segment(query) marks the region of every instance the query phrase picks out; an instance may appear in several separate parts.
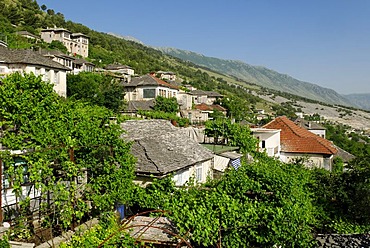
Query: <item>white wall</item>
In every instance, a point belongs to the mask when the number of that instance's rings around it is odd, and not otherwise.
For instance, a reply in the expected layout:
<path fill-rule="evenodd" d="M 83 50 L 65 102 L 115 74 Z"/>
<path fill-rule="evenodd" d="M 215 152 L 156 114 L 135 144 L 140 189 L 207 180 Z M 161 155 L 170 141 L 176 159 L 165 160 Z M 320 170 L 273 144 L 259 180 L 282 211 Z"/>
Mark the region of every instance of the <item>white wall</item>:
<path fill-rule="evenodd" d="M 283 162 L 288 163 L 294 161 L 294 160 L 303 158 L 304 160 L 304 165 L 308 168 L 322 168 L 331 171 L 332 167 L 332 160 L 333 156 L 329 156 L 321 154 L 311 154 L 291 153 L 281 152 L 280 160 Z"/>
<path fill-rule="evenodd" d="M 280 143 L 280 132 L 275 132 L 253 131 L 253 129 L 252 128 L 253 135 L 257 138 L 259 139 L 259 149 L 261 152 L 266 151 L 266 152 L 270 157 L 275 156 L 279 156 L 281 148 Z M 263 140 L 265 143 L 265 148 L 262 148 Z"/>
<path fill-rule="evenodd" d="M 66 97 L 67 89 L 66 75 L 66 71 L 62 70 L 60 70 L 48 69 L 41 66 L 30 65 L 20 64 L 13 64 L 8 66 L 2 65 L 0 65 L 0 69 L 1 67 L 4 71 L 4 74 L 8 74 L 16 72 L 24 73 L 32 73 L 36 75 L 37 76 L 42 75 L 42 77 L 44 81 L 52 83 L 54 91 L 60 95 L 61 96 Z"/>
<path fill-rule="evenodd" d="M 174 175 L 173 180 L 175 181 L 175 185 L 178 186 L 182 186 L 187 182 L 188 182 L 191 177 L 193 177 L 195 182 L 198 183 L 202 183 L 206 182 L 208 177 L 213 178 L 212 168 L 213 166 L 213 160 L 211 159 L 204 162 L 196 164 L 186 169 L 177 171 Z"/>

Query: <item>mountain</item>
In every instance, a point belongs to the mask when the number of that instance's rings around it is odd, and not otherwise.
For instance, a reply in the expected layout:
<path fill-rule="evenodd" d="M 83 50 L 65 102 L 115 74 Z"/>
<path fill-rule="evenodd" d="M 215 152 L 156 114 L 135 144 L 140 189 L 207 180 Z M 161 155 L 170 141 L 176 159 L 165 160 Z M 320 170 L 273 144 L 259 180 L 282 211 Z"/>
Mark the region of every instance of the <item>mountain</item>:
<path fill-rule="evenodd" d="M 205 67 L 218 72 L 235 77 L 242 80 L 268 88 L 289 93 L 311 99 L 327 103 L 340 105 L 353 106 L 352 102 L 335 91 L 331 89 L 326 88 L 310 83 L 298 80 L 288 75 L 279 73 L 275 71 L 262 66 L 256 66 L 250 65 L 241 61 L 231 60 L 226 60 L 212 57 L 208 57 L 194 52 L 182 50 L 174 48 L 156 48 L 167 54 L 195 64 L 202 67 Z"/>
<path fill-rule="evenodd" d="M 142 45 L 144 45 L 144 43 L 143 42 L 139 40 L 134 37 L 130 36 L 124 36 L 110 32 L 106 33 L 115 37 L 123 39 L 128 41 L 132 41 L 138 43 Z"/>
<path fill-rule="evenodd" d="M 346 98 L 354 105 L 355 105 L 361 108 L 366 110 L 370 110 L 370 93 L 366 93 L 368 94 L 354 94 L 342 95 Z"/>

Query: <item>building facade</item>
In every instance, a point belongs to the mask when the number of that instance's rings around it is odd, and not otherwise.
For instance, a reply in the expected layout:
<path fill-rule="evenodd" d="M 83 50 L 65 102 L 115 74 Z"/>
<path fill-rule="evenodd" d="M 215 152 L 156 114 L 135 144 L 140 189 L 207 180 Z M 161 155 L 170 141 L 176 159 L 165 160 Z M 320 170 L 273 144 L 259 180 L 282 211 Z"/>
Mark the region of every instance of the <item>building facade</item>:
<path fill-rule="evenodd" d="M 49 29 L 45 29 L 41 30 L 41 39 L 48 43 L 50 43 L 55 40 L 55 41 L 59 41 L 64 44 L 70 54 L 75 55 L 79 55 L 83 57 L 88 57 L 89 39 L 90 38 L 86 35 L 81 33 L 73 33 L 63 28 L 47 28 Z"/>

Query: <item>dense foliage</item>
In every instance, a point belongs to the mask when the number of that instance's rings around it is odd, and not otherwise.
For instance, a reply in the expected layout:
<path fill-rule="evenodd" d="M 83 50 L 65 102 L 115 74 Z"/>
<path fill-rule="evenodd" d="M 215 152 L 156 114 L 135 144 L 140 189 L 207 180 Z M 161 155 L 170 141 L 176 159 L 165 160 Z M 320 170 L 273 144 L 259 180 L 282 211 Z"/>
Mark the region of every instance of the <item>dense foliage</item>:
<path fill-rule="evenodd" d="M 219 180 L 212 181 L 202 187 L 191 184 L 182 189 L 174 189 L 171 180 L 164 180 L 156 182 L 145 189 L 138 189 L 136 201 L 141 206 L 155 209 L 160 208 L 168 211 L 168 216 L 178 227 L 181 236 L 190 232 L 189 238 L 195 246 L 210 247 L 220 244 L 224 247 L 271 247 L 275 245 L 281 245 L 285 247 L 309 247 L 313 245 L 312 227 L 315 223 L 315 210 L 310 199 L 311 195 L 308 187 L 311 179 L 308 171 L 296 165 L 287 165 L 266 157 L 262 157 L 257 161 L 251 164 L 245 164 L 237 170 L 231 169 Z"/>
<path fill-rule="evenodd" d="M 215 143 L 226 144 L 226 145 L 235 146 L 239 147 L 240 151 L 245 154 L 247 153 L 251 153 L 255 152 L 257 145 L 257 141 L 251 134 L 250 128 L 246 125 L 242 125 L 238 123 L 233 123 L 228 119 L 217 119 L 213 121 L 207 121 L 205 124 L 205 134 L 209 137 L 213 137 Z"/>
<path fill-rule="evenodd" d="M 68 74 L 67 79 L 67 93 L 68 97 L 78 100 L 82 100 L 88 102 L 92 104 L 106 107 L 117 112 L 123 108 L 124 104 L 124 87 L 120 80 L 107 75 L 96 73 L 87 72 L 83 72 L 76 75 L 72 74 Z"/>
<path fill-rule="evenodd" d="M 129 153 L 130 146 L 119 138 L 122 132 L 119 126 L 109 122 L 112 113 L 105 108 L 98 107 L 75 101 L 67 101 L 61 98 L 54 92 L 51 84 L 43 82 L 39 76 L 29 75 L 12 74 L 2 80 L 0 87 L 0 122 L 2 133 L 1 142 L 4 149 L 0 155 L 2 160 L 5 164 L 4 173 L 12 186 L 12 190 L 16 197 L 18 213 L 14 213 L 9 209 L 5 209 L 6 220 L 14 219 L 15 227 L 12 238 L 28 238 L 33 234 L 32 215 L 30 211 L 30 198 L 23 195 L 22 187 L 25 183 L 30 184 L 40 191 L 41 202 L 40 209 L 41 213 L 49 217 L 44 219 L 43 226 L 52 226 L 54 230 L 65 229 L 76 224 L 85 217 L 96 212 L 112 210 L 117 202 L 125 203 L 129 199 L 133 189 L 134 165 L 134 159 Z M 15 164 L 20 159 L 27 164 L 26 170 L 21 166 Z M 24 176 L 27 172 L 27 182 Z"/>

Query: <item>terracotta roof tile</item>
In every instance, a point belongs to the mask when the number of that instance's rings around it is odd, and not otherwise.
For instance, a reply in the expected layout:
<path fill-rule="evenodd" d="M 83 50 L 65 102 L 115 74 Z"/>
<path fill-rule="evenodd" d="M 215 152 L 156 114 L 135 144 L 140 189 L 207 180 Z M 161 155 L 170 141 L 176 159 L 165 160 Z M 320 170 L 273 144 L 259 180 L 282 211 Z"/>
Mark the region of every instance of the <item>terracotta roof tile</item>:
<path fill-rule="evenodd" d="M 284 116 L 278 117 L 262 127 L 272 129 L 280 129 L 281 133 L 280 135 L 282 151 L 295 153 L 324 154 L 336 154 L 337 150 L 335 147 L 330 141 L 318 136 L 303 128 L 298 126 L 293 122 Z"/>
<path fill-rule="evenodd" d="M 151 75 L 147 74 L 140 77 L 138 77 L 132 78 L 131 82 L 125 85 L 125 86 L 129 86 L 134 87 L 147 85 L 162 86 L 169 88 L 176 89 L 177 89 L 178 91 L 179 87 L 168 83 L 162 80 Z"/>
<path fill-rule="evenodd" d="M 206 111 L 212 111 L 216 110 L 221 111 L 226 111 L 226 109 L 219 105 L 208 105 L 204 103 L 200 103 L 202 104 L 195 105 L 195 108 L 199 110 Z"/>

